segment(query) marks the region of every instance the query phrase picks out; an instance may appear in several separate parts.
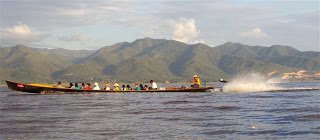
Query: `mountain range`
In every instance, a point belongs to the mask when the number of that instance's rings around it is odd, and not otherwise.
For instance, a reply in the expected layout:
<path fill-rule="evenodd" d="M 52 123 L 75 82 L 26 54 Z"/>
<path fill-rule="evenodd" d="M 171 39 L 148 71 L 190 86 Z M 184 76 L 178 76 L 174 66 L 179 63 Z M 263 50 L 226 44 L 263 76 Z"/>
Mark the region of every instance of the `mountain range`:
<path fill-rule="evenodd" d="M 160 81 L 182 81 L 189 80 L 194 74 L 198 74 L 203 80 L 210 81 L 216 81 L 221 78 L 230 78 L 235 75 L 240 73 L 257 72 L 267 73 L 276 71 L 278 73 L 290 72 L 294 71 L 305 70 L 313 72 L 320 71 L 320 52 L 310 51 L 300 51 L 290 46 L 274 45 L 269 47 L 244 45 L 244 44 L 228 42 L 224 44 L 214 47 L 199 43 L 191 45 L 172 40 L 144 38 L 138 39 L 133 42 L 123 42 L 108 46 L 103 47 L 98 50 L 78 50 L 56 49 L 45 49 L 33 48 L 22 45 L 18 45 L 11 47 L 0 47 L 0 79 L 2 83 L 5 80 L 12 80 L 24 82 L 54 82 L 58 81 L 69 82 L 98 81 L 110 82 L 117 81 L 135 82 L 136 81 L 146 81 L 152 79 Z"/>

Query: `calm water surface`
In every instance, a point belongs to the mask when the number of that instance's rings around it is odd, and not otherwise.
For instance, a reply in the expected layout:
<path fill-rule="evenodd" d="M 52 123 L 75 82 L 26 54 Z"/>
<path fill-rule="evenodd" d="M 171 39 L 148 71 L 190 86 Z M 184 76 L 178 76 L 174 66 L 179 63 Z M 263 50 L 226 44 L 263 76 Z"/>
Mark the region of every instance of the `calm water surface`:
<path fill-rule="evenodd" d="M 134 93 L 100 94 L 57 95 L 18 95 L 4 87 L 0 88 L 0 139 L 86 139 L 197 139 L 320 139 L 320 95 L 319 91 L 293 92 L 266 92 L 244 93 Z M 290 88 L 320 88 L 319 83 L 314 82 L 304 83 L 292 83 L 282 84 L 282 86 Z"/>

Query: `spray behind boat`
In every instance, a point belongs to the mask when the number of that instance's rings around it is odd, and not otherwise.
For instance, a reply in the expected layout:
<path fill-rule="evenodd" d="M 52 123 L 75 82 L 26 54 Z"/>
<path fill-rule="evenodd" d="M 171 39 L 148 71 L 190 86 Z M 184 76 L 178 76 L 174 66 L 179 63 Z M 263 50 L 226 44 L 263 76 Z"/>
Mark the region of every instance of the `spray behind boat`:
<path fill-rule="evenodd" d="M 226 84 L 222 87 L 224 93 L 225 92 L 255 92 L 264 91 L 279 90 L 284 88 L 278 85 L 278 83 L 283 82 L 279 79 L 275 78 L 270 78 L 259 73 L 251 73 L 249 74 L 240 74 L 235 77 L 229 81 L 228 81 L 224 79 L 220 79 L 219 81 Z"/>

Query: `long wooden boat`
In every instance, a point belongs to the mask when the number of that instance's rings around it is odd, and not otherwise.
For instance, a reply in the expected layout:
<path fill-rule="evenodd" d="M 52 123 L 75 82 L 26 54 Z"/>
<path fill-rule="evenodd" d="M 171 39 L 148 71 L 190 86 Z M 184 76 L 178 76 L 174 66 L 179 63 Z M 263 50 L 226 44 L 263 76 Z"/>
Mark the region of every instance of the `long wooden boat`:
<path fill-rule="evenodd" d="M 10 90 L 25 92 L 39 94 L 58 94 L 63 93 L 70 94 L 89 93 L 105 93 L 124 92 L 205 92 L 211 89 L 213 89 L 213 87 L 209 87 L 191 88 L 173 88 L 161 90 L 81 90 L 66 88 L 58 88 L 51 86 L 39 84 L 31 84 L 21 83 L 10 81 L 6 81 L 7 85 Z"/>

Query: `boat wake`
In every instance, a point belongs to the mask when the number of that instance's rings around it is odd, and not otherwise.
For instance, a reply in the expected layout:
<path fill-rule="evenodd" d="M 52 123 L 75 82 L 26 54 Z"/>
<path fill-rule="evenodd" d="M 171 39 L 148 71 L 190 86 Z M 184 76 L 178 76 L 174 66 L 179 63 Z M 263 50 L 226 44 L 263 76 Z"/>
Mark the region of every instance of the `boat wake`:
<path fill-rule="evenodd" d="M 320 90 L 319 88 L 280 88 L 282 89 L 269 90 L 265 92 L 297 92 L 312 91 L 316 91 Z"/>
<path fill-rule="evenodd" d="M 280 90 L 284 89 L 276 84 L 281 82 L 281 80 L 277 79 L 269 79 L 265 76 L 259 73 L 252 73 L 250 74 L 245 74 L 247 75 L 242 74 L 237 76 L 233 79 L 228 82 L 227 84 L 223 86 L 223 92 L 255 92 L 268 91 Z"/>

